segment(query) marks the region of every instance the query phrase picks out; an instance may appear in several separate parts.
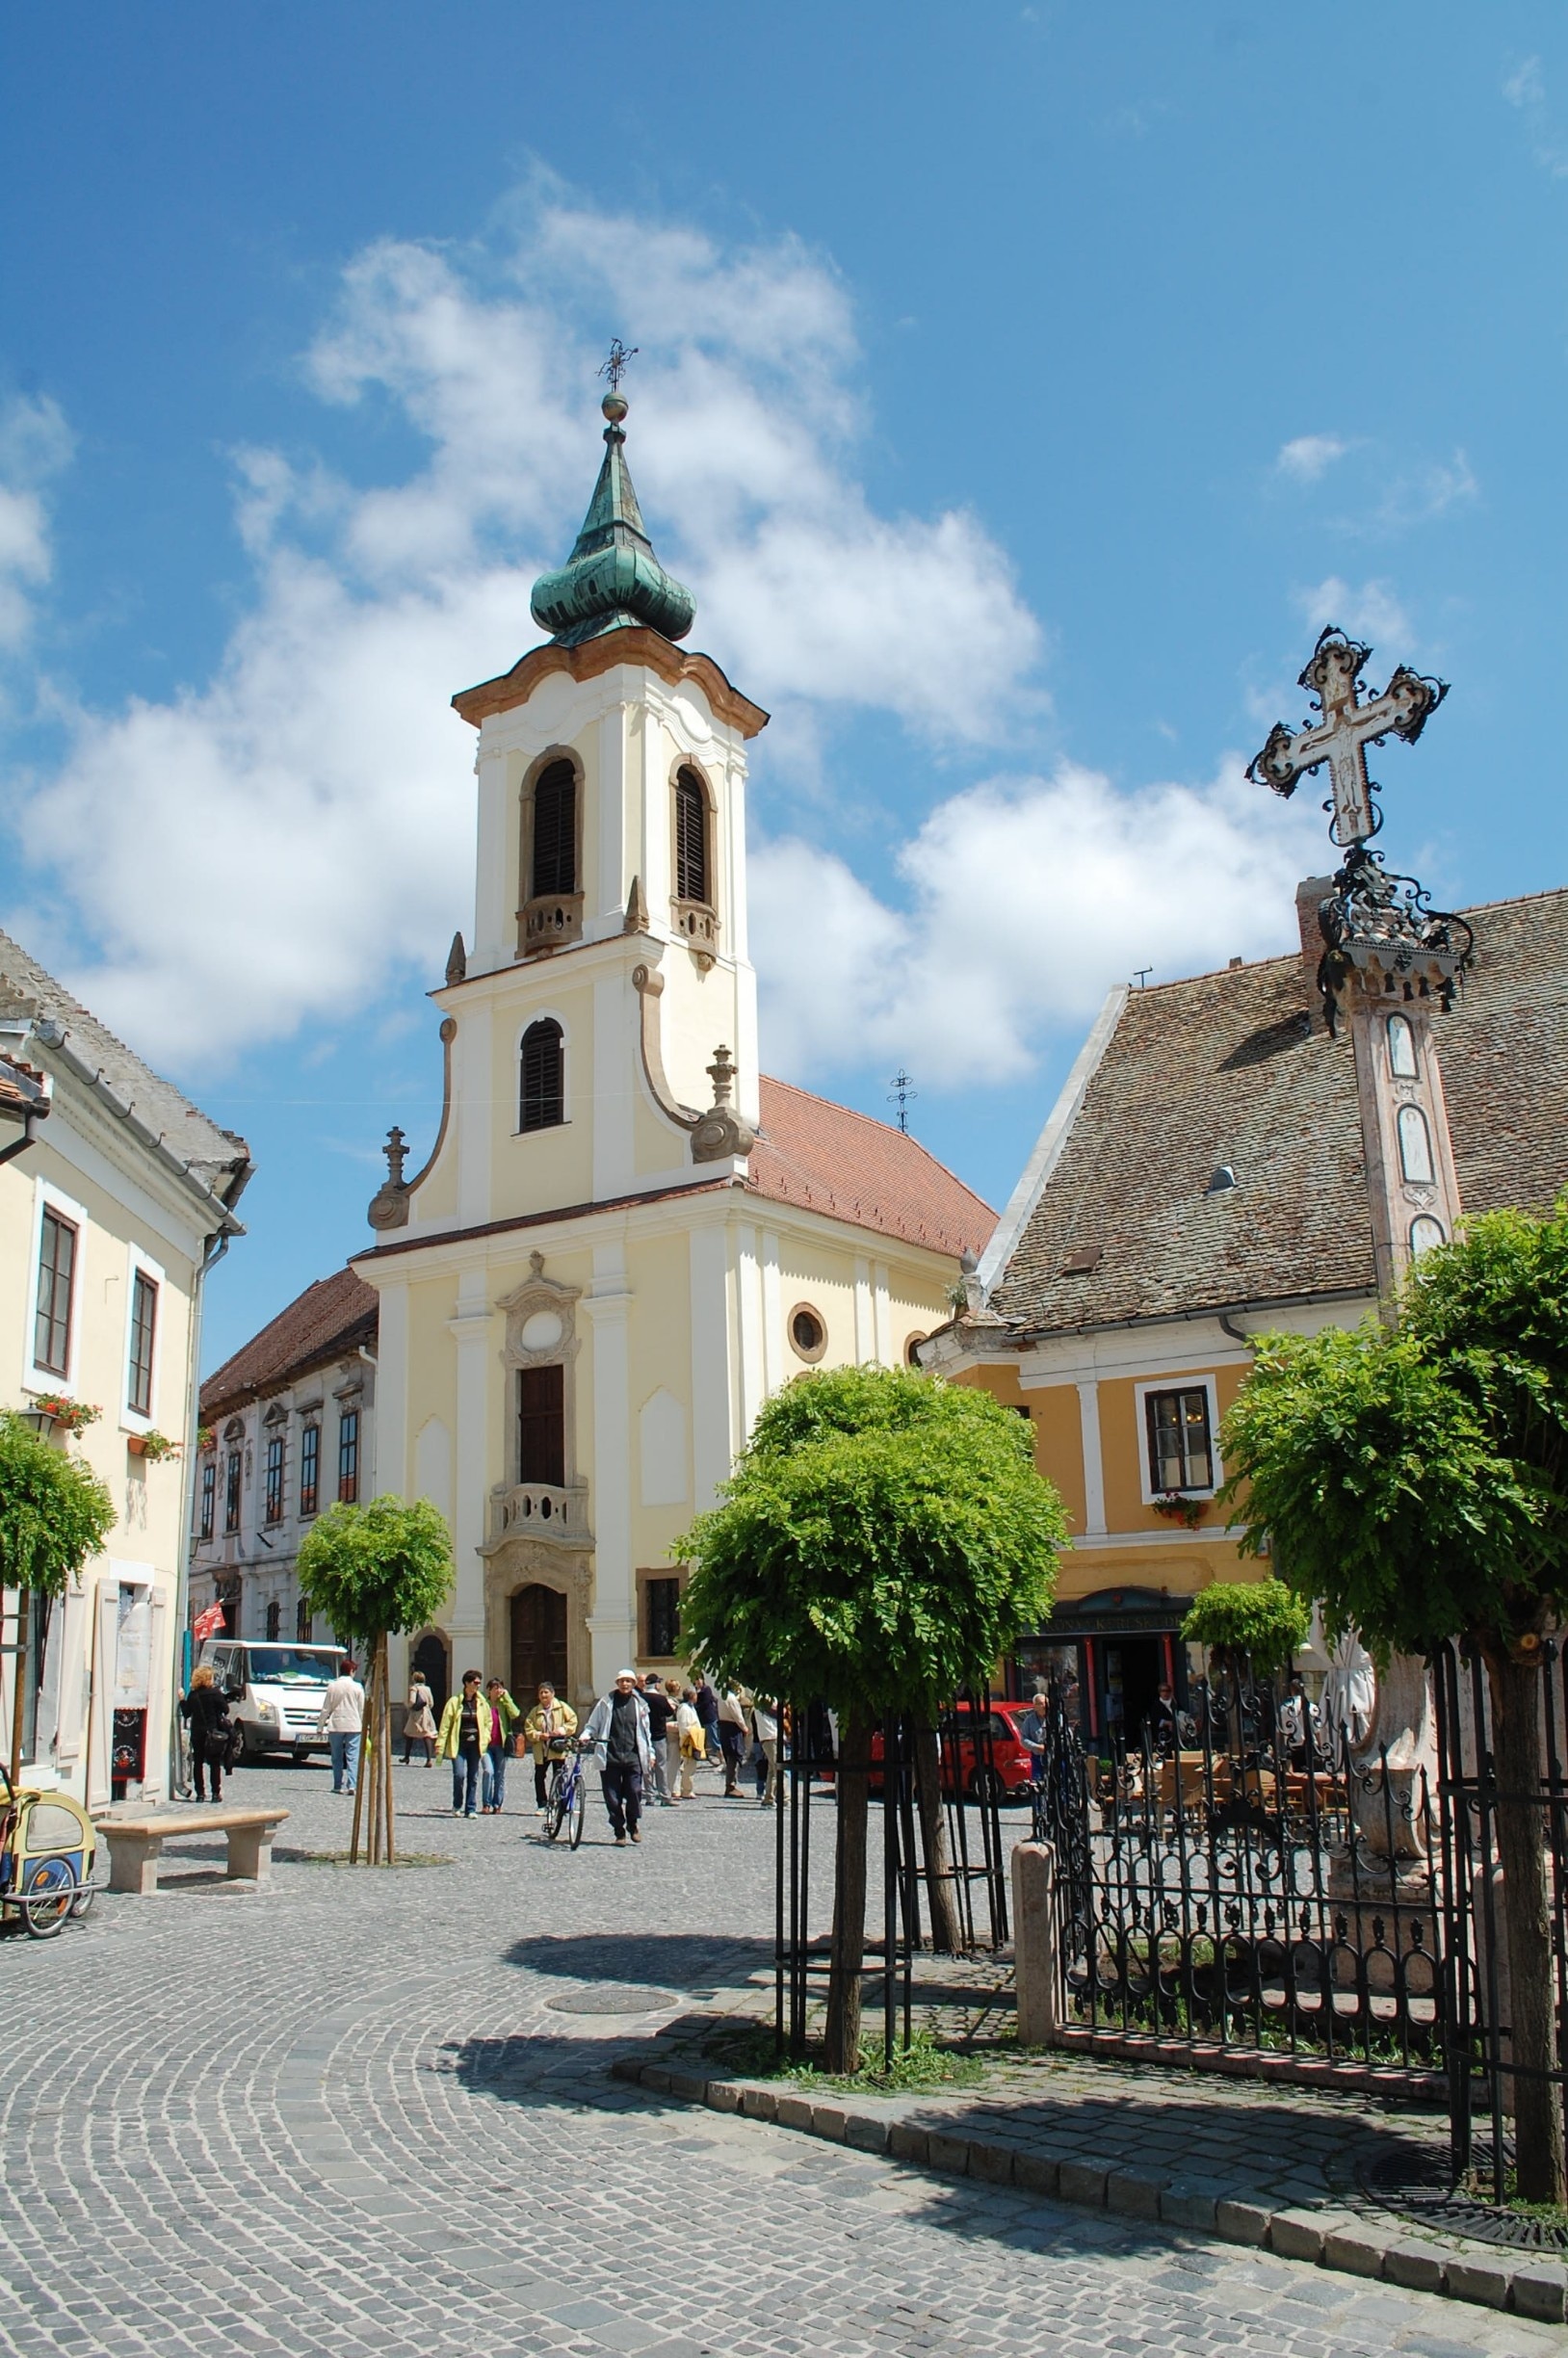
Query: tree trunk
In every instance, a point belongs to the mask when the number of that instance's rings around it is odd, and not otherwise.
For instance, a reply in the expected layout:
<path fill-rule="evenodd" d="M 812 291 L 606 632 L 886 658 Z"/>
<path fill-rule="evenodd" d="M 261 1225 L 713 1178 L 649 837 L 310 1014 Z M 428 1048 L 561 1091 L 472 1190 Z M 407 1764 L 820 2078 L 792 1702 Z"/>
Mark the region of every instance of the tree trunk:
<path fill-rule="evenodd" d="M 961 1922 L 953 1876 L 941 1795 L 939 1742 L 936 1729 L 918 1725 L 914 1737 L 915 1797 L 920 1821 L 933 1952 L 959 1954 L 964 1948 Z"/>
<path fill-rule="evenodd" d="M 1527 2201 L 1562 2204 L 1568 2191 L 1561 2088 L 1546 2077 L 1557 2064 L 1550 1900 L 1541 1785 L 1543 1672 L 1538 1663 L 1520 1662 L 1503 1650 L 1488 1649 L 1498 1796 L 1497 1811 L 1509 1977 L 1518 2197 Z"/>
<path fill-rule="evenodd" d="M 842 1722 L 837 1775 L 837 1810 L 834 1901 L 823 2063 L 830 2073 L 853 2073 L 859 2064 L 867 1877 L 869 1722 L 860 1713 L 850 1713 Z"/>

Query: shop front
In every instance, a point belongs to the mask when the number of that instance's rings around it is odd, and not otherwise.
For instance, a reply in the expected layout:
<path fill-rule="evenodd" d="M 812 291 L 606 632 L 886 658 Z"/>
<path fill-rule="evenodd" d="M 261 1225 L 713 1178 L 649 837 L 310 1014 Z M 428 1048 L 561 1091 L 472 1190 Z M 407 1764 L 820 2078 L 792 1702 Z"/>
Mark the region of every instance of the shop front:
<path fill-rule="evenodd" d="M 1155 1711 L 1162 1684 L 1171 1686 L 1178 1709 L 1188 1702 L 1187 1654 L 1179 1630 L 1191 1598 L 1137 1587 L 1122 1587 L 1059 1601 L 1048 1623 L 1019 1643 L 1006 1664 L 1006 1694 L 1026 1701 L 1042 1682 L 1058 1693 L 1075 1718 L 1086 1748 L 1110 1753 L 1119 1743 L 1138 1743 Z"/>

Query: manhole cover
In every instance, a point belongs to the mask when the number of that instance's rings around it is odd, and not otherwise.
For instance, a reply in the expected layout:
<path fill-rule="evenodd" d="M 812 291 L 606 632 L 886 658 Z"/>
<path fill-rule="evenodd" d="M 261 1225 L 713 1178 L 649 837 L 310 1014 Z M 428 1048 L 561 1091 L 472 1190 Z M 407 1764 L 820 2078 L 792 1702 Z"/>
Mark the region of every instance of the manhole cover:
<path fill-rule="evenodd" d="M 671 2008 L 680 2002 L 670 1993 L 643 1985 L 600 1985 L 566 1992 L 545 2002 L 550 2009 L 576 2014 L 640 2014 Z"/>

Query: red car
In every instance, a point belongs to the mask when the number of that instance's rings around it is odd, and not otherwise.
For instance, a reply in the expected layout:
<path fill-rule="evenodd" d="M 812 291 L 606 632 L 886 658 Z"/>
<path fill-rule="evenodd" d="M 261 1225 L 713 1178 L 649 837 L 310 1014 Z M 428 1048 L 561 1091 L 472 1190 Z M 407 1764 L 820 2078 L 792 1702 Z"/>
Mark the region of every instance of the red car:
<path fill-rule="evenodd" d="M 994 1781 L 997 1799 L 1026 1799 L 1033 1777 L 1032 1759 L 1021 1737 L 1021 1725 L 1029 1707 L 1021 1703 L 998 1701 L 988 1706 L 990 1762 L 979 1757 L 980 1748 L 971 1728 L 973 1714 L 967 1703 L 958 1705 L 958 1772 L 965 1796 L 980 1799 L 987 1778 Z M 882 1736 L 879 1728 L 872 1735 L 870 1788 L 874 1795 L 881 1791 Z M 943 1783 L 946 1790 L 953 1774 L 950 1742 L 943 1742 Z"/>

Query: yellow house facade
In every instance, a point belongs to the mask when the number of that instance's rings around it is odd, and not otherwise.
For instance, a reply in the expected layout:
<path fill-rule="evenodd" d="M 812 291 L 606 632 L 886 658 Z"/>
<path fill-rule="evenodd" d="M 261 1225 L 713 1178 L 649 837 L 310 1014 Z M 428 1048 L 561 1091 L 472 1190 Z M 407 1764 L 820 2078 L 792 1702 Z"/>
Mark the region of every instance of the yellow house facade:
<path fill-rule="evenodd" d="M 121 1796 L 167 1796 L 194 1418 L 195 1374 L 203 1271 L 240 1227 L 233 1209 L 251 1168 L 244 1141 L 219 1128 L 138 1059 L 15 943 L 0 933 L 0 1403 L 28 1415 L 56 1444 L 86 1459 L 108 1486 L 117 1516 L 104 1549 L 52 1605 L 30 1599 L 22 1679 L 22 1769 L 27 1783 L 65 1790 L 92 1807 Z M 0 1738 L 10 1755 L 17 1657 L 0 1655 Z M 17 1598 L 5 1595 L 5 1639 L 15 1638 Z"/>
<path fill-rule="evenodd" d="M 379 1241 L 353 1264 L 378 1293 L 378 1485 L 437 1503 L 454 1526 L 458 1578 L 442 1638 L 456 1670 L 476 1665 L 526 1691 L 547 1676 L 577 1702 L 604 1690 L 623 1663 L 670 1664 L 678 1657 L 680 1571 L 671 1543 L 725 1478 L 765 1397 L 805 1366 L 872 1360 L 899 1365 L 947 1315 L 954 1283 L 993 1224 L 986 1206 L 900 1132 L 760 1074 L 756 981 L 746 947 L 745 798 L 747 748 L 768 719 L 707 657 L 680 650 L 692 602 L 653 558 L 625 466 L 619 396 L 610 398 L 604 467 L 571 563 L 536 586 L 535 616 L 555 635 L 507 673 L 453 699 L 478 733 L 478 869 L 471 941 L 457 940 L 437 1003 L 445 1078 L 441 1128 L 421 1169 L 409 1177 L 400 1133 L 370 1217 Z"/>

